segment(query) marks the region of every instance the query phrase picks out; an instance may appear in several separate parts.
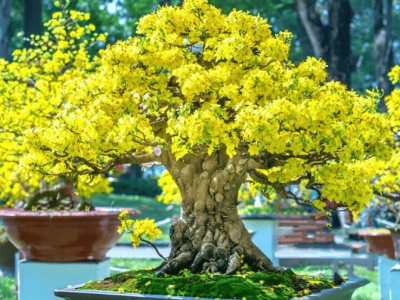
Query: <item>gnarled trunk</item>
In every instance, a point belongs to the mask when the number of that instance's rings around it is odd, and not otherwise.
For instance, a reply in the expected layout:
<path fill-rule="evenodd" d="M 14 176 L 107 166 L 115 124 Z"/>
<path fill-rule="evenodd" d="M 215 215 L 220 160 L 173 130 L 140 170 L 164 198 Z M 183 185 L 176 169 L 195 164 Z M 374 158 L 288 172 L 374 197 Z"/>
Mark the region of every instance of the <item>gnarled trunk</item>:
<path fill-rule="evenodd" d="M 164 273 L 173 274 L 185 268 L 189 269 L 193 272 L 200 272 L 209 269 L 210 272 L 232 274 L 240 267 L 242 261 L 248 264 L 254 271 L 276 271 L 270 259 L 262 253 L 260 249 L 254 245 L 248 232 L 238 215 L 237 206 L 238 190 L 245 177 L 245 170 L 246 159 L 240 159 L 234 160 L 213 155 L 207 158 L 200 163 L 194 164 L 175 163 L 170 171 L 181 192 L 182 198 L 182 217 L 171 227 L 170 234 L 172 249 L 169 257 L 159 268 L 157 275 L 161 277 Z"/>

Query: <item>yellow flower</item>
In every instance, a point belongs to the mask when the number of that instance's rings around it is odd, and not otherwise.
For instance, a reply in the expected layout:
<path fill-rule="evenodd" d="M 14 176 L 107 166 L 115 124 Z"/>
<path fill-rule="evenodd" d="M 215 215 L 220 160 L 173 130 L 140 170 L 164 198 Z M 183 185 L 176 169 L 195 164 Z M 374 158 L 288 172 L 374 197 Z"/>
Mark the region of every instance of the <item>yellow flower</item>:
<path fill-rule="evenodd" d="M 318 209 L 318 210 L 322 210 L 326 207 L 326 203 L 323 202 L 319 200 L 315 200 L 311 203 L 313 203 L 314 207 Z"/>
<path fill-rule="evenodd" d="M 99 41 L 106 42 L 106 38 L 104 34 L 100 34 L 97 39 Z"/>

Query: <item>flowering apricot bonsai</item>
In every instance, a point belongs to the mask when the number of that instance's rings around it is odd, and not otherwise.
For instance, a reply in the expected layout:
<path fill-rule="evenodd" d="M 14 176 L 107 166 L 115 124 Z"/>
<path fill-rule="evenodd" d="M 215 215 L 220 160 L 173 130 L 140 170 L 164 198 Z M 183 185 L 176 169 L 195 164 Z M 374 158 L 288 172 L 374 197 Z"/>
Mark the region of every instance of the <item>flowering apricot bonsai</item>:
<path fill-rule="evenodd" d="M 170 235 L 172 247 L 171 254 L 158 269 L 157 275 L 177 273 L 185 267 L 196 273 L 207 269 L 212 273 L 234 274 L 242 264 L 241 259 L 254 271 L 276 271 L 270 260 L 254 244 L 238 215 L 237 204 L 239 187 L 247 176 L 278 196 L 324 209 L 326 198 L 359 212 L 374 194 L 370 181 L 375 174 L 373 162 L 379 159 L 387 160 L 392 152 L 385 142 L 390 122 L 375 109 L 379 94 L 371 91 L 365 97 L 349 90 L 339 82 L 326 82 L 325 62 L 311 57 L 296 66 L 288 58 L 291 36 L 288 31 L 273 35 L 266 19 L 236 10 L 226 15 L 205 0 L 187 0 L 179 7 L 165 6 L 139 20 L 138 35 L 107 48 L 101 55 L 99 68 L 84 79 L 78 77 L 67 82 L 63 90 L 64 108 L 54 119 L 52 126 L 35 127 L 27 136 L 27 146 L 31 153 L 23 158 L 23 165 L 46 174 L 61 174 L 65 176 L 95 176 L 109 171 L 119 164 L 138 164 L 158 162 L 164 165 L 179 189 L 182 200 L 182 217 L 171 226 Z M 292 184 L 300 184 L 305 191 L 303 198 L 291 193 L 287 187 Z M 318 192 L 318 198 L 310 201 L 307 193 L 313 190 Z"/>
<path fill-rule="evenodd" d="M 379 175 L 377 179 L 374 183 L 375 192 L 380 200 L 376 201 L 377 207 L 383 208 L 393 215 L 392 221 L 399 223 L 400 221 L 400 154 L 399 134 L 400 118 L 399 112 L 400 106 L 400 88 L 396 87 L 388 97 L 385 100 L 387 104 L 391 127 L 390 129 L 391 135 L 387 142 L 394 150 L 394 154 L 391 159 L 391 160 L 385 163 L 381 162 L 378 166 L 380 169 Z M 400 83 L 400 66 L 394 66 L 388 75 L 394 85 Z"/>
<path fill-rule="evenodd" d="M 77 198 L 70 183 L 70 178 L 55 176 L 47 182 L 43 179 L 43 174 L 36 172 L 31 172 L 28 176 L 19 166 L 19 160 L 28 150 L 23 142 L 25 133 L 37 127 L 49 126 L 52 122 L 56 121 L 55 117 L 63 103 L 61 92 L 62 85 L 72 78 L 83 80 L 90 72 L 94 71 L 98 63 L 96 58 L 91 58 L 88 53 L 89 48 L 99 40 L 104 40 L 106 36 L 94 34 L 95 26 L 90 24 L 85 24 L 90 18 L 90 14 L 69 10 L 63 5 L 45 25 L 47 31 L 42 35 L 29 37 L 32 48 L 14 50 L 12 63 L 0 58 L 0 110 L 2 114 L 0 121 L 0 193 L 0 199 L 6 200 L 6 206 L 12 206 L 16 200 L 25 200 L 25 210 L 46 209 L 56 209 L 76 208 Z M 111 189 L 107 180 L 101 176 L 97 176 L 90 182 L 89 178 L 84 176 L 79 178 L 79 182 L 77 186 L 79 195 L 84 198 L 89 198 L 93 193 L 110 192 Z M 90 204 L 81 202 L 78 208 L 83 209 L 90 209 Z"/>

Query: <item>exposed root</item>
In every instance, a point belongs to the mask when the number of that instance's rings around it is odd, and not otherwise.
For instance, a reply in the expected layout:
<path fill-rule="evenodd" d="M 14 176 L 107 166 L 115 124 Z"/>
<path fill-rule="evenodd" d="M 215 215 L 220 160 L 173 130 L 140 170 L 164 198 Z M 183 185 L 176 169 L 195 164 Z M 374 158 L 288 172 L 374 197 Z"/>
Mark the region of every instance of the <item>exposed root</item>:
<path fill-rule="evenodd" d="M 215 274 L 226 274 L 231 275 L 236 273 L 245 262 L 254 271 L 284 273 L 286 269 L 274 267 L 270 259 L 263 254 L 252 242 L 250 236 L 239 219 L 238 221 L 241 226 L 241 238 L 238 245 L 236 238 L 234 242 L 228 234 L 228 230 L 221 226 L 210 228 L 210 225 L 215 226 L 214 222 L 205 222 L 209 226 L 205 226 L 196 220 L 191 222 L 180 220 L 172 226 L 170 232 L 172 248 L 170 256 L 156 269 L 156 275 L 161 277 L 165 274 L 175 274 L 184 269 L 189 269 L 193 273 L 209 272 Z M 240 228 L 236 225 L 235 229 Z"/>
<path fill-rule="evenodd" d="M 226 273 L 227 275 L 231 275 L 235 273 L 238 268 L 239 270 L 240 264 L 240 256 L 236 253 L 234 253 L 234 254 L 230 256 L 228 263 L 228 267 Z"/>

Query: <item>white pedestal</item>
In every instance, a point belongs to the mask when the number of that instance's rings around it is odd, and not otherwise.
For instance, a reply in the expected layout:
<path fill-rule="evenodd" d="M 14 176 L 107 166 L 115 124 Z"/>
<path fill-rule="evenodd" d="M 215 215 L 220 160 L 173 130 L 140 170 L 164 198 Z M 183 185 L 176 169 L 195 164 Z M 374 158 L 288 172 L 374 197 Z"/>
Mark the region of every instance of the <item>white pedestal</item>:
<path fill-rule="evenodd" d="M 275 252 L 277 251 L 278 243 L 278 227 L 279 219 L 242 219 L 243 222 L 247 230 L 254 230 L 255 234 L 253 235 L 252 240 L 257 247 L 272 260 L 274 266 L 279 266 L 279 258 L 275 257 Z"/>
<path fill-rule="evenodd" d="M 390 269 L 391 271 L 392 267 L 398 263 L 398 261 L 392 260 L 387 258 L 383 256 L 379 256 L 378 259 L 378 268 L 379 284 L 380 296 L 380 300 L 390 300 L 392 299 L 390 293 L 391 295 L 390 289 L 391 291 L 391 274 Z M 397 282 L 397 285 L 399 285 L 399 282 Z M 399 299 L 397 298 L 393 298 L 393 299 Z M 396 284 L 395 281 L 394 284 Z"/>
<path fill-rule="evenodd" d="M 400 264 L 396 264 L 395 266 L 391 268 L 390 273 L 390 280 L 391 278 L 390 287 L 390 300 L 395 300 L 399 298 L 400 294 Z"/>
<path fill-rule="evenodd" d="M 51 262 L 44 262 L 29 260 L 22 260 L 18 262 L 18 300 L 58 300 L 61 298 L 54 296 L 54 290 L 72 285 L 75 285 L 87 282 L 91 280 L 99 280 L 104 278 L 110 276 L 110 260 L 107 258 L 101 261 L 94 261 L 72 262 L 65 263 Z"/>

